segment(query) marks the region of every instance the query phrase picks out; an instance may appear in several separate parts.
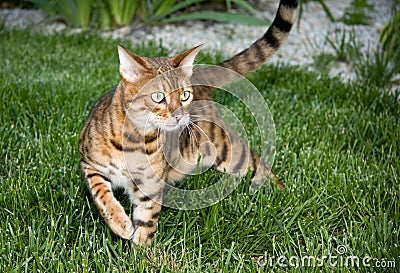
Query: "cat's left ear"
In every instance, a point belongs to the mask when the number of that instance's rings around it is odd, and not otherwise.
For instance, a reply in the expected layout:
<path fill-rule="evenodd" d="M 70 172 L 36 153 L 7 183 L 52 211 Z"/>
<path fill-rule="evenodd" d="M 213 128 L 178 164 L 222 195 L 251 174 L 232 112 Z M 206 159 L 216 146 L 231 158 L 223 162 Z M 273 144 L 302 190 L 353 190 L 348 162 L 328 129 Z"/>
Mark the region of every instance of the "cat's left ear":
<path fill-rule="evenodd" d="M 204 45 L 199 45 L 197 46 L 192 48 L 175 56 L 172 58 L 174 63 L 176 67 L 181 67 L 184 73 L 189 77 L 192 75 L 193 71 L 193 66 L 195 58 L 198 53 L 203 46 Z"/>
<path fill-rule="evenodd" d="M 140 57 L 129 51 L 120 45 L 118 47 L 118 51 L 120 62 L 120 66 L 119 70 L 122 77 L 126 80 L 133 83 L 140 79 L 143 75 L 148 74 L 148 65 L 145 59 Z"/>

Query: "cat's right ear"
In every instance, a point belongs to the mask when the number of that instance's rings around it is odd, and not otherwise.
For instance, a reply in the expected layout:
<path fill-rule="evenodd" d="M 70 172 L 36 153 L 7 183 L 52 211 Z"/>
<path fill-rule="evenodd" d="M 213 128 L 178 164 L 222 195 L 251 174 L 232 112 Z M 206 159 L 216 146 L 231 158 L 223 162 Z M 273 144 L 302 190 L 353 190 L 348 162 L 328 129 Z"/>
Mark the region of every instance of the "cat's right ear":
<path fill-rule="evenodd" d="M 129 82 L 135 82 L 139 80 L 143 75 L 147 74 L 148 70 L 148 65 L 146 60 L 140 57 L 129 51 L 120 45 L 118 45 L 118 52 L 120 63 L 119 71 L 123 79 Z"/>

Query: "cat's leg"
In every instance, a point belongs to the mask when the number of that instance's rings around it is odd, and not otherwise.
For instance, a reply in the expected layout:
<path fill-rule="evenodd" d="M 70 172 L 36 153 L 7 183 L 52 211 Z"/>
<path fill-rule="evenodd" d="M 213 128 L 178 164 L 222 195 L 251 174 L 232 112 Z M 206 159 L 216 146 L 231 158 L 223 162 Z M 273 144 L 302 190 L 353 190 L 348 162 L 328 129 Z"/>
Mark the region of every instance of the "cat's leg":
<path fill-rule="evenodd" d="M 283 185 L 272 172 L 271 167 L 260 158 L 245 142 L 241 140 L 237 134 L 218 117 L 211 121 L 201 121 L 198 123 L 205 133 L 202 136 L 202 141 L 210 142 L 208 146 L 213 145 L 214 149 L 207 148 L 205 144 L 203 149 L 200 151 L 206 164 L 210 161 L 209 156 L 214 157 L 213 161 L 218 170 L 222 172 L 226 172 L 241 177 L 246 176 L 249 171 L 252 173 L 252 188 L 257 188 L 262 185 L 268 177 L 279 188 L 283 188 Z M 215 150 L 214 154 L 209 152 Z"/>
<path fill-rule="evenodd" d="M 252 173 L 252 188 L 257 188 L 262 185 L 268 177 L 279 189 L 284 187 L 273 173 L 270 166 L 265 162 L 253 151 L 250 148 L 223 120 L 219 113 L 217 108 L 213 102 L 205 100 L 199 100 L 191 109 L 191 114 L 194 118 L 192 129 L 193 134 L 198 144 L 202 167 L 216 166 L 219 171 L 224 172 L 238 176 L 246 176 L 249 171 Z M 203 91 L 199 87 L 198 91 Z"/>
<path fill-rule="evenodd" d="M 251 174 L 252 188 L 255 189 L 263 185 L 263 184 L 267 178 L 280 189 L 284 188 L 284 186 L 274 174 L 270 166 L 255 152 L 243 141 L 234 133 L 230 131 L 229 136 L 229 140 L 227 144 L 222 146 L 217 147 L 217 159 L 225 158 L 225 160 L 217 160 L 217 169 L 222 172 L 226 171 L 227 172 L 237 176 L 245 176 L 250 170 Z"/>
<path fill-rule="evenodd" d="M 133 237 L 134 244 L 143 244 L 150 245 L 156 232 L 158 221 L 160 214 L 162 206 L 162 195 L 163 187 L 159 187 L 163 184 L 160 182 L 154 184 L 147 181 L 147 185 L 142 187 L 134 185 L 129 191 L 132 202 L 134 206 L 133 217 L 133 223 L 135 230 Z"/>
<path fill-rule="evenodd" d="M 246 176 L 249 171 L 251 172 L 252 189 L 259 188 L 265 181 L 268 177 L 278 188 L 284 188 L 284 186 L 274 174 L 270 166 L 263 160 L 260 157 L 257 153 L 250 149 L 250 147 L 235 134 L 231 131 L 229 134 L 229 140 L 225 139 L 227 143 L 221 146 L 216 147 L 217 149 L 217 159 L 216 166 L 219 171 L 230 173 L 236 176 Z"/>
<path fill-rule="evenodd" d="M 132 238 L 134 232 L 134 228 L 130 219 L 119 202 L 114 196 L 111 189 L 111 182 L 106 176 L 99 172 L 95 170 L 89 169 L 84 169 L 84 174 L 94 201 L 100 212 L 100 213 L 113 232 L 123 238 L 128 239 Z"/>
<path fill-rule="evenodd" d="M 139 244 L 145 244 L 150 245 L 156 232 L 158 221 L 159 216 L 161 211 L 161 201 L 156 201 L 150 200 L 145 202 L 141 202 L 134 210 L 133 217 L 133 221 L 135 228 L 135 232 L 133 238 L 134 243 Z"/>

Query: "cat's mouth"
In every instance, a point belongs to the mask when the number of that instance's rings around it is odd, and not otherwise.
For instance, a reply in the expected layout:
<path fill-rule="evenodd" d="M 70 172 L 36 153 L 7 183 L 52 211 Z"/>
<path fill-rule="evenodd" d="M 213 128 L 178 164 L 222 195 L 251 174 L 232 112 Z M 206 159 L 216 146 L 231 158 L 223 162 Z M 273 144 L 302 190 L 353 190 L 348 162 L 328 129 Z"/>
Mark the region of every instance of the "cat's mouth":
<path fill-rule="evenodd" d="M 175 131 L 180 130 L 188 125 L 190 121 L 190 117 L 185 115 L 182 116 L 178 118 L 176 117 L 171 117 L 167 119 L 164 123 L 161 123 L 159 129 L 163 130 L 161 131 L 171 132 Z"/>

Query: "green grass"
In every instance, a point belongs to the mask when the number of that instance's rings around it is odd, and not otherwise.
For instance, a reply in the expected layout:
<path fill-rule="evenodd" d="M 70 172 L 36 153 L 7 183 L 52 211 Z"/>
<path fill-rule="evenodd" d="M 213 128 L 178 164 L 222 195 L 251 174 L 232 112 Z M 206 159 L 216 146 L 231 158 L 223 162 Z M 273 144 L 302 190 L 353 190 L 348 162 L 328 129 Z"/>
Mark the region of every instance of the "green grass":
<path fill-rule="evenodd" d="M 0 268 L 4 272 L 272 272 L 366 272 L 382 272 L 380 268 L 350 267 L 325 265 L 313 267 L 285 268 L 264 261 L 273 256 L 295 257 L 335 255 L 344 258 L 354 254 L 362 260 L 367 255 L 382 262 L 395 261 L 397 268 L 389 268 L 387 272 L 398 272 L 400 265 L 399 169 L 400 106 L 396 96 L 363 82 L 348 84 L 294 67 L 278 66 L 266 66 L 248 77 L 262 91 L 274 116 L 277 133 L 277 152 L 274 168 L 279 177 L 285 181 L 286 188 L 282 191 L 266 186 L 255 195 L 246 195 L 248 183 L 243 185 L 223 201 L 211 207 L 194 211 L 180 211 L 167 208 L 163 209 L 154 245 L 149 248 L 136 247 L 129 241 L 123 240 L 114 235 L 101 218 L 90 197 L 80 171 L 77 148 L 78 134 L 91 106 L 100 95 L 113 87 L 119 80 L 116 45 L 119 41 L 105 40 L 86 34 L 68 36 L 62 35 L 44 36 L 15 31 L 0 30 L 0 88 L 1 92 L 0 125 L 1 164 L 0 173 Z M 167 55 L 167 51 L 152 44 L 133 49 L 136 53 L 149 56 Z M 186 183 L 200 184 L 216 175 L 212 172 L 191 178 Z M 346 254 L 338 255 L 337 246 L 346 246 Z M 212 61 L 214 56 L 202 55 L 201 59 L 206 62 Z"/>

